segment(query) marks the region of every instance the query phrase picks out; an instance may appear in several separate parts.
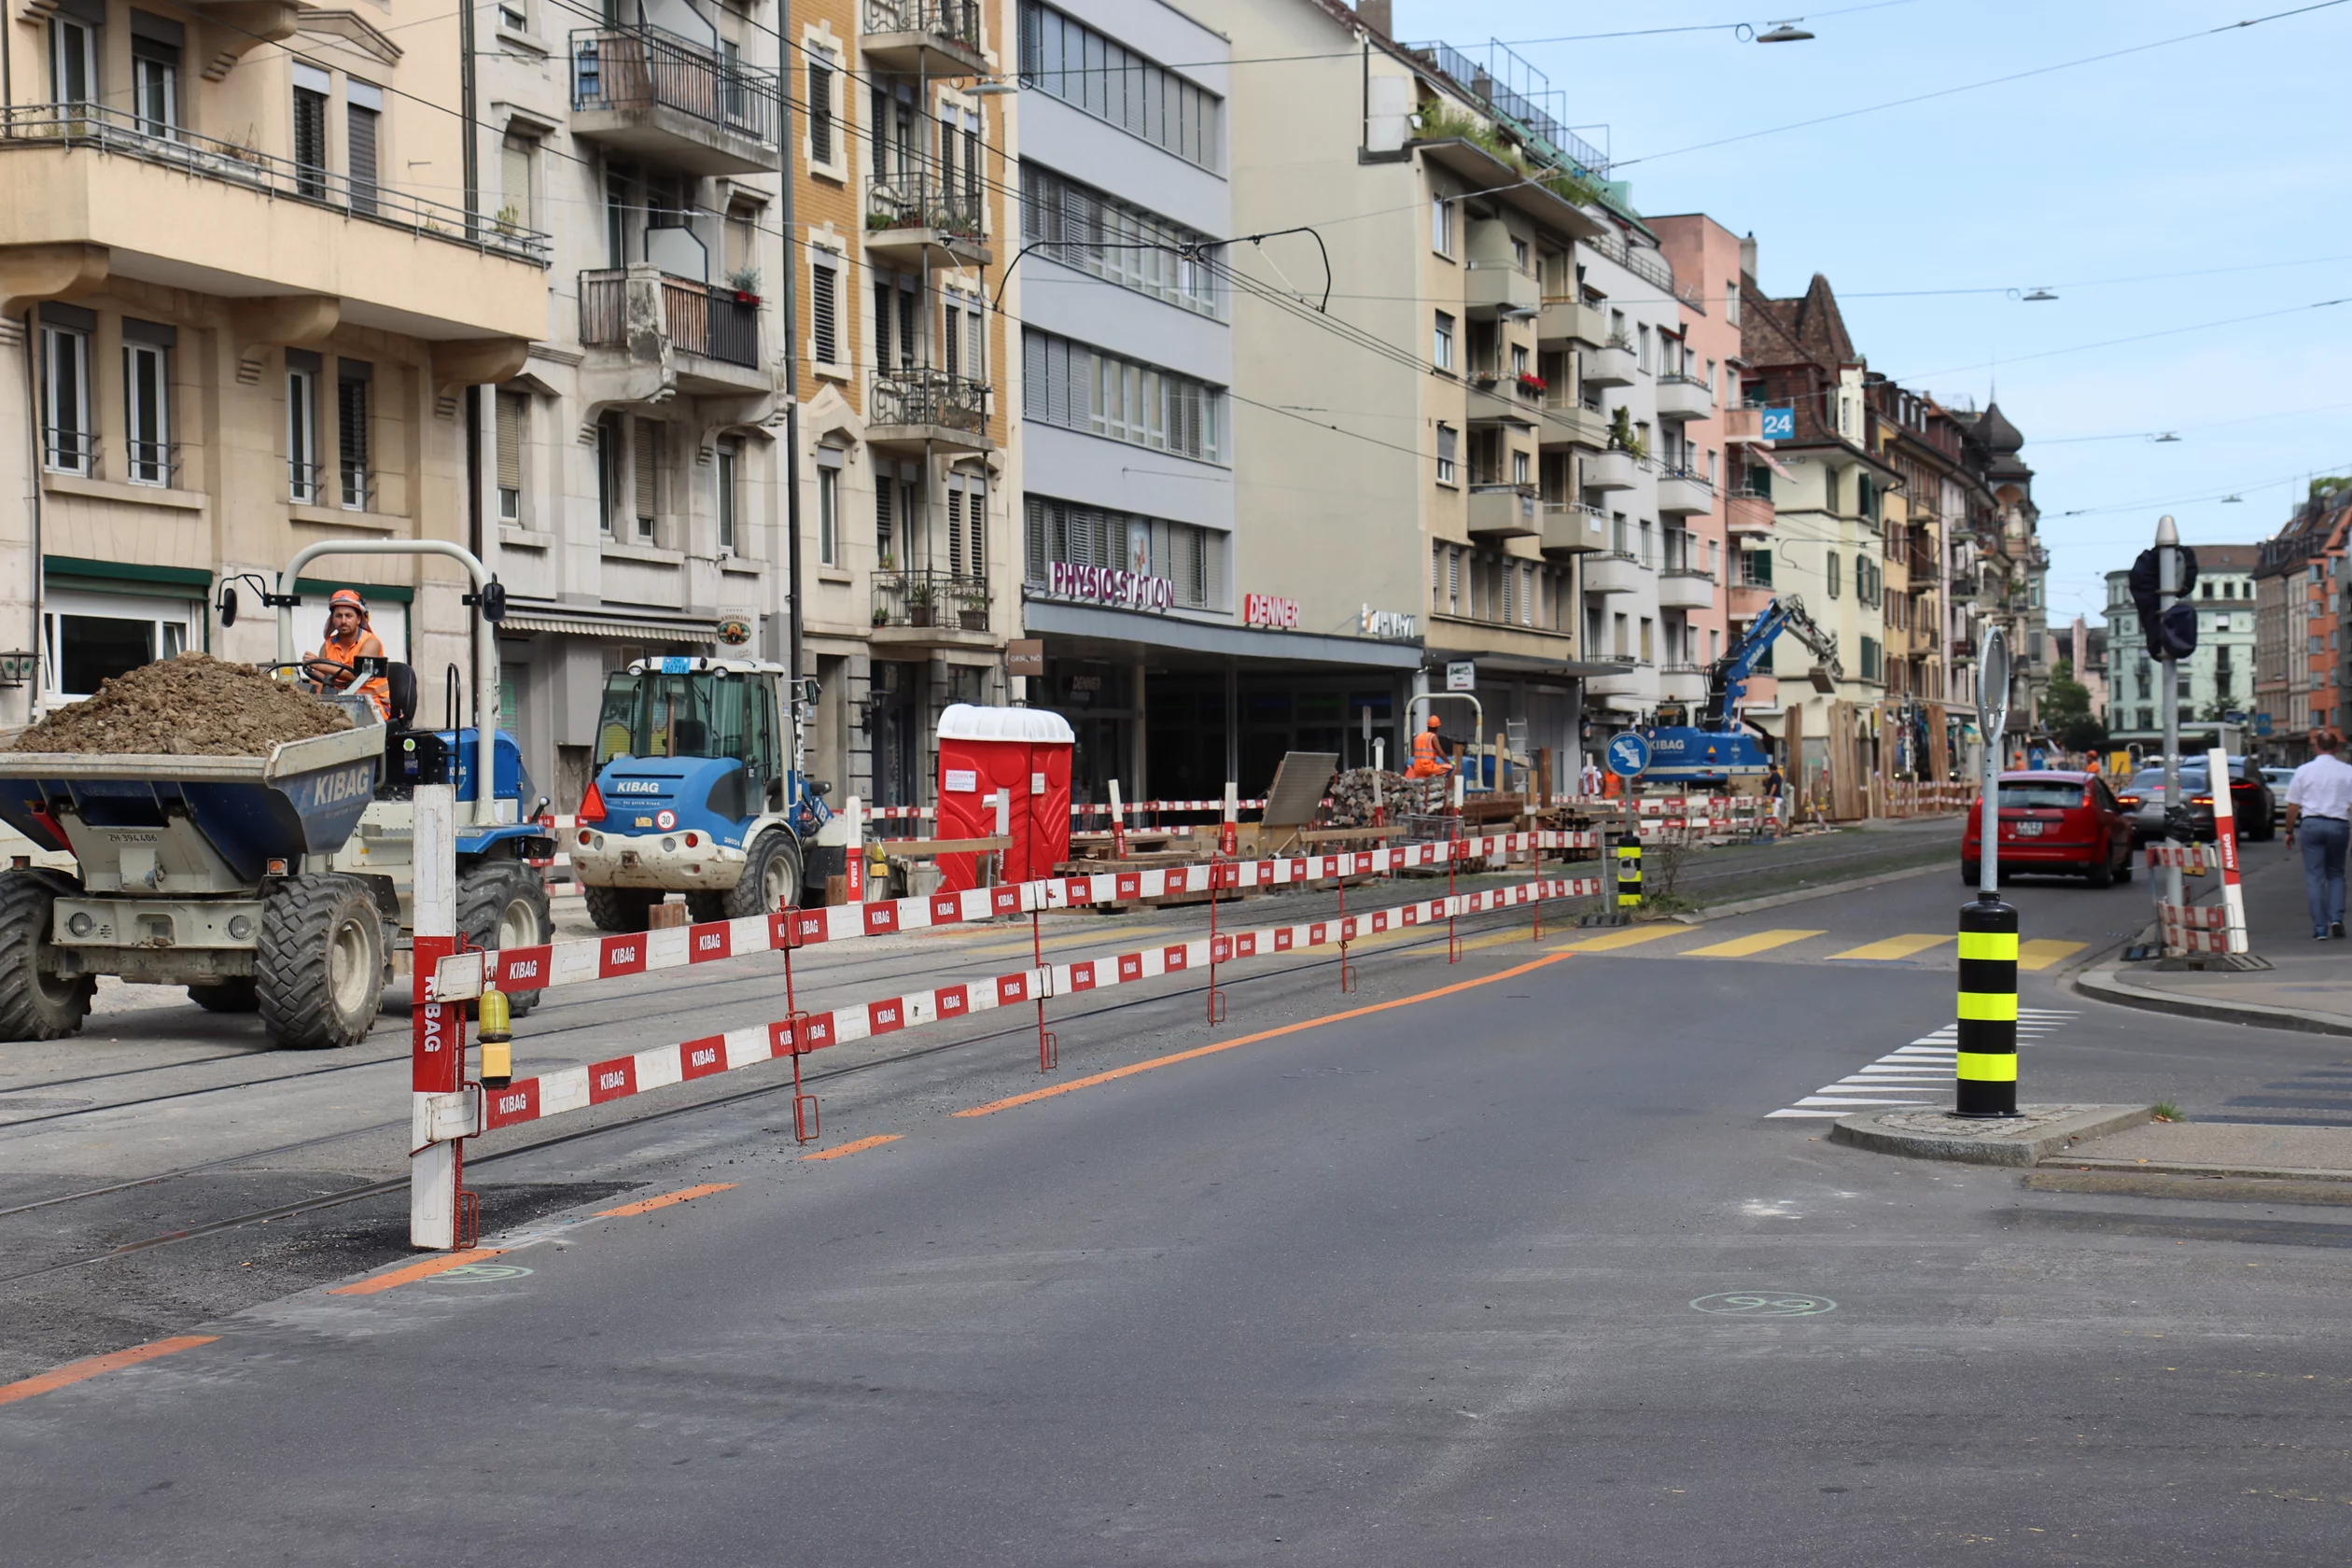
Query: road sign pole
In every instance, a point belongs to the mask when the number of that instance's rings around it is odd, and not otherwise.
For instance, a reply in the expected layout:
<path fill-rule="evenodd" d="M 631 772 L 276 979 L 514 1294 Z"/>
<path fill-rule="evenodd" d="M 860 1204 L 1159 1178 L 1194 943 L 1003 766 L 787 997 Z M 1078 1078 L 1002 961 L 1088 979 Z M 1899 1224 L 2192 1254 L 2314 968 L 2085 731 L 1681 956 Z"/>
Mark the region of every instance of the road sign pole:
<path fill-rule="evenodd" d="M 2180 808 L 2179 776 L 2179 721 L 2177 696 L 2177 660 L 2168 652 L 2162 660 L 2161 716 L 2163 739 L 2164 817 L 2167 840 L 2176 839 L 2175 826 L 2185 828 L 2187 816 Z M 2160 617 L 2178 600 L 2180 583 L 2180 561 L 2177 525 L 2169 513 L 2159 519 L 2156 535 Z M 2164 902 L 2177 907 L 2184 903 L 2181 871 L 2177 861 L 2164 869 Z"/>
<path fill-rule="evenodd" d="M 1955 1115 L 1971 1118 L 1992 1118 L 2016 1115 L 2016 1053 L 2018 911 L 1998 898 L 1999 781 L 2010 678 L 2009 651 L 2001 628 L 1990 627 L 1978 665 L 1978 720 L 1984 737 L 1980 836 L 1979 895 L 1959 912 L 1956 1086 Z"/>

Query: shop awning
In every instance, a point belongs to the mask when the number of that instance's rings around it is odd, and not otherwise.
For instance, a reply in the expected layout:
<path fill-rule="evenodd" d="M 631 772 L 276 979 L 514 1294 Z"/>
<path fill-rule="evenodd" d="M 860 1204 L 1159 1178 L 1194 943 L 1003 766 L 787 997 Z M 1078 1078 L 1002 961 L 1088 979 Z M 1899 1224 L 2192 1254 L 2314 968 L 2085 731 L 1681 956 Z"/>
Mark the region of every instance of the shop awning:
<path fill-rule="evenodd" d="M 706 643 L 717 640 L 715 625 L 701 622 L 669 622 L 646 619 L 614 619 L 516 611 L 511 611 L 498 625 L 499 635 L 551 633 L 580 637 L 634 640 Z"/>

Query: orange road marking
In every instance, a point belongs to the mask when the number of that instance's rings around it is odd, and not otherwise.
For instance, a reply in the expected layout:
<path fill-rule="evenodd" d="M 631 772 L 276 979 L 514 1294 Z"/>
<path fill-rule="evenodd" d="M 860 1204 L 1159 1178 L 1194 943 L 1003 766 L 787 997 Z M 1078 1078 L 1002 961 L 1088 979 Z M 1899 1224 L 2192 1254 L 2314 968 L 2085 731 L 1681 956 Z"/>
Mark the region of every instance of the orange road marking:
<path fill-rule="evenodd" d="M 889 1134 L 871 1136 L 831 1149 L 810 1153 L 799 1156 L 802 1160 L 810 1161 L 832 1160 L 897 1141 L 905 1135 Z"/>
<path fill-rule="evenodd" d="M 72 1363 L 46 1373 L 0 1386 L 0 1405 L 9 1404 L 125 1367 L 217 1341 L 217 1336 L 180 1336 Z"/>
<path fill-rule="evenodd" d="M 1515 977 L 1561 960 L 1570 954 L 1561 951 L 1487 976 L 1460 982 L 1407 997 L 1328 1015 L 1125 1066 L 1084 1078 L 951 1113 L 958 1119 L 982 1116 L 1253 1043 L 1430 1001 Z"/>
<path fill-rule="evenodd" d="M 624 1217 L 641 1214 L 733 1188 L 736 1183 L 707 1183 L 595 1212 L 595 1217 Z"/>
<path fill-rule="evenodd" d="M 503 1249 L 477 1249 L 444 1253 L 389 1270 L 350 1284 L 332 1288 L 327 1294 L 342 1295 L 357 1295 L 377 1294 L 469 1264 L 500 1255 Z"/>

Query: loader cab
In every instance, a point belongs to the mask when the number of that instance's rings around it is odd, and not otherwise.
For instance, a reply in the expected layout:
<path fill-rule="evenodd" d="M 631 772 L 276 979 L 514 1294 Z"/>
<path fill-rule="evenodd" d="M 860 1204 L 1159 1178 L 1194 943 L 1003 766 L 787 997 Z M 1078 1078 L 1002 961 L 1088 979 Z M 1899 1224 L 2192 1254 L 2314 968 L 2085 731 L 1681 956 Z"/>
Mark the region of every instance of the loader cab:
<path fill-rule="evenodd" d="M 598 725 L 595 767 L 600 777 L 613 761 L 702 760 L 740 764 L 713 778 L 707 805 L 715 814 L 736 820 L 784 808 L 786 785 L 781 717 L 777 710 L 776 667 L 750 661 L 669 657 L 637 661 L 608 677 Z"/>

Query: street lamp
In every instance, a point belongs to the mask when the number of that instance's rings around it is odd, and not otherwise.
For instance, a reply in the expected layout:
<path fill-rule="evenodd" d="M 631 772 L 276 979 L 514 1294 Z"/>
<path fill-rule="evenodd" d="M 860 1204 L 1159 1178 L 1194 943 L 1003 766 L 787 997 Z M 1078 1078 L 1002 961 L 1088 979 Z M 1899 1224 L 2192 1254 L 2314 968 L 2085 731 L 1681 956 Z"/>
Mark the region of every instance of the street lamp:
<path fill-rule="evenodd" d="M 1776 22 L 1767 31 L 1756 35 L 1754 42 L 1767 44 L 1813 40 L 1816 35 L 1795 24 L 1804 19 L 1799 18 Z"/>

